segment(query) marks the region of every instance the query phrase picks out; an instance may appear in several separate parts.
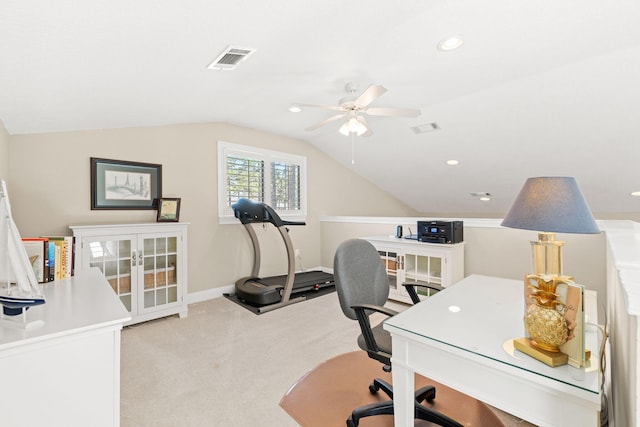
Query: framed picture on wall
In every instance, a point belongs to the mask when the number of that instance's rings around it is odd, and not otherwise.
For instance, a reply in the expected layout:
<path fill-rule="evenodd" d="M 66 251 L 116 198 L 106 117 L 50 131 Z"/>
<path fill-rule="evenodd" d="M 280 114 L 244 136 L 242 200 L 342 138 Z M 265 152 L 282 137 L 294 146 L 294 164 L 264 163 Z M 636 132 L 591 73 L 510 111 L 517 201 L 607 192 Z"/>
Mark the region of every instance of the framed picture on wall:
<path fill-rule="evenodd" d="M 180 206 L 181 198 L 160 198 L 158 203 L 158 207 L 157 222 L 178 222 L 179 220 Z"/>
<path fill-rule="evenodd" d="M 157 209 L 159 196 L 162 192 L 162 165 L 155 164 L 97 158 L 91 157 L 91 209 L 110 209 L 114 210 L 123 209 Z"/>

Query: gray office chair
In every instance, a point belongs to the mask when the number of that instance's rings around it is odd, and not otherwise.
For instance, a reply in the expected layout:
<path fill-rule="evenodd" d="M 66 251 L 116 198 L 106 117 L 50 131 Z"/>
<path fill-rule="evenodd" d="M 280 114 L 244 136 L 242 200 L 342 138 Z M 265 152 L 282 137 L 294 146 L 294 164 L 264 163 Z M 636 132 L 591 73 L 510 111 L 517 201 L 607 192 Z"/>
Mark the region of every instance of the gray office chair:
<path fill-rule="evenodd" d="M 390 333 L 383 329 L 382 323 L 372 328 L 368 317 L 376 311 L 390 317 L 398 313 L 383 306 L 387 301 L 389 293 L 389 280 L 380 256 L 374 246 L 366 240 L 352 239 L 344 242 L 337 248 L 334 258 L 334 281 L 342 310 L 347 317 L 360 323 L 361 334 L 358 338 L 358 344 L 370 357 L 383 363 L 383 369 L 388 373 L 391 369 L 392 346 Z M 415 417 L 445 427 L 463 427 L 458 422 L 421 404 L 425 400 L 432 402 L 437 392 L 434 386 L 425 386 L 415 392 Z M 361 418 L 384 414 L 393 415 L 393 401 L 388 400 L 367 405 L 354 409 L 346 422 L 348 427 L 357 427 Z M 392 385 L 376 377 L 368 389 L 373 395 L 381 389 L 392 399 L 393 395 Z M 418 299 L 414 284 L 405 284 L 411 291 L 412 298 Z"/>

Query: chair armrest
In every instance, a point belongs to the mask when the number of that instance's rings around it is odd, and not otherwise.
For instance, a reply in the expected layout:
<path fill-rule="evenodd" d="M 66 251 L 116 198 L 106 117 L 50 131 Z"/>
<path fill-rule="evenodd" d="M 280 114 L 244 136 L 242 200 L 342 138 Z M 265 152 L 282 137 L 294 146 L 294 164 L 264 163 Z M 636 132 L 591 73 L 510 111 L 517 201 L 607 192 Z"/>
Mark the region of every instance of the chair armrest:
<path fill-rule="evenodd" d="M 384 314 L 390 317 L 399 313 L 392 309 L 386 307 L 369 304 L 360 304 L 358 305 L 354 305 L 350 307 L 356 311 L 365 310 L 373 311 Z"/>
<path fill-rule="evenodd" d="M 442 286 L 422 283 L 406 282 L 402 284 L 406 289 L 414 305 L 420 302 L 420 300 L 415 287 L 419 287 L 436 291 L 440 291 L 444 289 Z"/>
<path fill-rule="evenodd" d="M 369 318 L 370 312 L 376 312 L 384 314 L 388 316 L 393 316 L 398 313 L 390 308 L 369 304 L 352 305 L 351 307 L 355 312 L 368 352 L 379 353 L 380 349 L 375 339 Z"/>

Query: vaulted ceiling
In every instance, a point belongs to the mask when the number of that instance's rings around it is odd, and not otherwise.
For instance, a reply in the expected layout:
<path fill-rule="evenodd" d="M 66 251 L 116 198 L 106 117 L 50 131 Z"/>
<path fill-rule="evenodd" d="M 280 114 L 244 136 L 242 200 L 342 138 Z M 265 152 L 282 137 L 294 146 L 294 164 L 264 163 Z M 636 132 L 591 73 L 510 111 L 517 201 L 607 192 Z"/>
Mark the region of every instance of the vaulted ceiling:
<path fill-rule="evenodd" d="M 640 198 L 629 194 L 640 189 L 640 3 L 636 0 L 400 0 L 327 0 L 321 1 L 263 0 L 224 1 L 95 0 L 0 0 L 0 117 L 11 134 L 204 122 L 227 122 L 305 140 L 421 212 L 449 212 L 478 214 L 506 212 L 527 177 L 560 175 L 575 176 L 595 213 L 640 212 Z M 366 116 L 374 135 L 355 138 L 353 165 L 351 139 L 338 133 L 339 120 L 312 131 L 304 130 L 334 115 L 335 111 L 309 107 L 292 114 L 287 107 L 295 103 L 336 105 L 346 95 L 345 84 L 356 83 L 359 94 L 371 84 L 383 85 L 388 91 L 370 106 L 420 109 L 418 118 Z M 232 71 L 211 70 L 206 67 L 228 46 L 256 49 Z M 454 34 L 464 39 L 460 49 L 440 52 L 436 44 Z M 437 123 L 438 130 L 417 134 L 410 128 L 427 123 Z M 491 200 L 483 202 L 469 193 L 490 192 Z M 447 166 L 446 160 L 459 160 L 458 166 Z"/>

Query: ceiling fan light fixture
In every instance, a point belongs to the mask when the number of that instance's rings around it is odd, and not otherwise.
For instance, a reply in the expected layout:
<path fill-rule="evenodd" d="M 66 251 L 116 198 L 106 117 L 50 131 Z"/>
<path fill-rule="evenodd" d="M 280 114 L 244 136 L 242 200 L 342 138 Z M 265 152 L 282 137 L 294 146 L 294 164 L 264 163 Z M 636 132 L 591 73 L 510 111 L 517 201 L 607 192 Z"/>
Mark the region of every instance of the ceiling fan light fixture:
<path fill-rule="evenodd" d="M 437 49 L 441 51 L 449 51 L 454 50 L 460 47 L 463 43 L 463 39 L 459 36 L 452 36 L 447 38 L 440 41 L 437 45 Z"/>
<path fill-rule="evenodd" d="M 339 131 L 342 135 L 347 136 L 353 133 L 358 136 L 362 136 L 368 130 L 366 126 L 362 123 L 358 121 L 356 117 L 351 117 L 340 127 Z"/>

